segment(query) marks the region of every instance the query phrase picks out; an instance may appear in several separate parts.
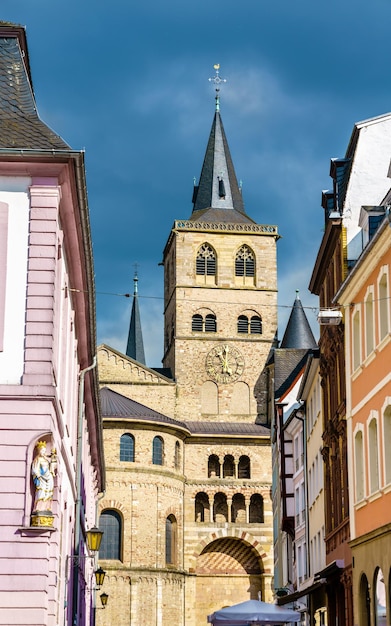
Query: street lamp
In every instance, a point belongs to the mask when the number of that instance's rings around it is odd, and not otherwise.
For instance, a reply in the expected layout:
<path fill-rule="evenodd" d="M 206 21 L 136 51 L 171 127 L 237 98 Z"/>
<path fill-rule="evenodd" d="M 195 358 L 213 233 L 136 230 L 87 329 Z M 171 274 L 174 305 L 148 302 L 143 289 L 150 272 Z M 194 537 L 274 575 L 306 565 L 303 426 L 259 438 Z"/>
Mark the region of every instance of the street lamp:
<path fill-rule="evenodd" d="M 102 539 L 104 532 L 95 526 L 86 532 L 87 545 L 90 552 L 94 553 L 98 551 L 100 547 Z"/>
<path fill-rule="evenodd" d="M 109 595 L 105 593 L 102 593 L 100 596 L 101 601 L 102 605 L 102 608 L 105 609 L 107 605 Z"/>
<path fill-rule="evenodd" d="M 99 567 L 94 573 L 96 584 L 97 589 L 101 589 L 100 588 L 103 584 L 106 573 L 102 568 L 103 567 Z"/>

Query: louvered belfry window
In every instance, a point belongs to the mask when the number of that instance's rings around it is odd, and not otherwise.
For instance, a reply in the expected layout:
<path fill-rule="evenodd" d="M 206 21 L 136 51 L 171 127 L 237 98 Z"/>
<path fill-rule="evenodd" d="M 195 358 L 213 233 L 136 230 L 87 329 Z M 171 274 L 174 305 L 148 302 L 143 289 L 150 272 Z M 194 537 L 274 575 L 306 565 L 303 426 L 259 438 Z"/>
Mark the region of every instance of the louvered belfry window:
<path fill-rule="evenodd" d="M 192 331 L 198 332 L 202 332 L 203 330 L 203 319 L 202 315 L 198 314 L 194 314 L 192 318 Z"/>
<path fill-rule="evenodd" d="M 205 318 L 205 332 L 216 332 L 216 316 L 213 314 L 207 314 Z"/>
<path fill-rule="evenodd" d="M 196 275 L 205 275 L 212 276 L 216 275 L 216 254 L 210 245 L 205 243 L 199 249 L 197 254 L 196 263 Z"/>
<path fill-rule="evenodd" d="M 247 245 L 243 245 L 238 251 L 236 255 L 235 264 L 235 275 L 240 276 L 253 277 L 255 274 L 255 257 L 254 253 Z"/>
<path fill-rule="evenodd" d="M 238 318 L 237 325 L 237 332 L 239 333 L 248 334 L 248 317 L 244 315 L 240 315 Z"/>
<path fill-rule="evenodd" d="M 253 334 L 262 334 L 262 321 L 260 317 L 258 316 L 252 316 L 250 322 L 250 333 Z"/>

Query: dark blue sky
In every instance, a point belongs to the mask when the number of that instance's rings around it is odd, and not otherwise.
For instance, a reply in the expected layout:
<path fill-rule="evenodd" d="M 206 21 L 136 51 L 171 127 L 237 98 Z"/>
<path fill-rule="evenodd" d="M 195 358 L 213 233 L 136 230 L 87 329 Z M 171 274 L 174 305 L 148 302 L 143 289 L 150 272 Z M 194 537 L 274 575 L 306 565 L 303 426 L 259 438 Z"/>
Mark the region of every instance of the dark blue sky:
<path fill-rule="evenodd" d="M 246 212 L 259 223 L 277 224 L 282 238 L 278 243 L 280 339 L 297 289 L 315 330 L 317 299 L 309 294 L 307 288 L 322 234 L 324 219 L 320 204 L 321 190 L 330 188 L 329 158 L 343 157 L 355 122 L 391 111 L 389 26 L 391 22 L 391 0 L 353 0 L 318 2 L 307 0 L 241 0 L 190 1 L 72 0 L 2 0 L 2 19 L 26 25 L 35 93 L 40 117 L 75 149 L 85 149 L 96 277 L 98 340 L 125 352 L 131 300 L 113 295 L 132 291 L 133 264 L 138 263 L 140 305 L 148 366 L 159 366 L 162 355 L 163 287 L 162 252 L 174 219 L 190 217 L 193 176 L 198 179 L 214 112 L 214 91 L 208 81 L 215 63 L 221 63 L 220 75 L 228 80 L 221 93 L 221 112 L 238 178 L 242 180 Z"/>

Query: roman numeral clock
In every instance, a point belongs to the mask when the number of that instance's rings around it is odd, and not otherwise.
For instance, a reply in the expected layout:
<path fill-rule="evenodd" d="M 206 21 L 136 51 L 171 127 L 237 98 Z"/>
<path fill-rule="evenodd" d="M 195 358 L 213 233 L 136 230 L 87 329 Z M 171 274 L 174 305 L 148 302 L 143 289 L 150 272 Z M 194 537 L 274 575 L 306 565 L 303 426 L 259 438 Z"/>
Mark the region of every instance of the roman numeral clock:
<path fill-rule="evenodd" d="M 211 349 L 206 358 L 206 371 L 212 379 L 219 383 L 229 383 L 238 379 L 241 375 L 243 373 L 245 364 L 243 356 L 237 348 L 229 346 L 228 344 L 221 344 Z"/>

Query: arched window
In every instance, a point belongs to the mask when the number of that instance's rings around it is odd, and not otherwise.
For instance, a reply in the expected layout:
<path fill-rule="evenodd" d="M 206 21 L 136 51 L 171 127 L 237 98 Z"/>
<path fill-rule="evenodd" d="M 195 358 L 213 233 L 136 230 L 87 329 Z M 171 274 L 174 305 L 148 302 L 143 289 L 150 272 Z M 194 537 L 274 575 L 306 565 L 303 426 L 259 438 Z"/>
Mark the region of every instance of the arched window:
<path fill-rule="evenodd" d="M 165 555 L 166 565 L 173 565 L 177 563 L 177 523 L 176 519 L 174 515 L 169 515 L 166 519 Z"/>
<path fill-rule="evenodd" d="M 255 315 L 251 317 L 250 324 L 250 334 L 262 334 L 262 321 L 261 317 Z"/>
<path fill-rule="evenodd" d="M 216 322 L 216 316 L 213 314 L 207 314 L 205 318 L 205 332 L 216 332 L 217 327 Z"/>
<path fill-rule="evenodd" d="M 372 352 L 374 348 L 374 315 L 373 296 L 373 292 L 368 292 L 365 302 L 365 356 L 368 357 Z"/>
<path fill-rule="evenodd" d="M 180 468 L 180 464 L 181 460 L 180 455 L 180 443 L 177 441 L 175 444 L 175 450 L 174 463 L 175 469 L 179 470 Z"/>
<path fill-rule="evenodd" d="M 211 455 L 208 460 L 208 477 L 220 477 L 220 464 L 219 459 L 217 455 Z"/>
<path fill-rule="evenodd" d="M 236 255 L 235 262 L 235 275 L 241 277 L 255 277 L 255 257 L 254 253 L 247 245 L 243 245 L 238 251 Z"/>
<path fill-rule="evenodd" d="M 352 326 L 353 338 L 353 372 L 360 366 L 361 362 L 361 332 L 360 311 L 356 310 L 353 315 L 353 322 Z"/>
<path fill-rule="evenodd" d="M 202 332 L 203 330 L 203 319 L 202 315 L 198 314 L 194 314 L 192 318 L 192 331 L 195 332 Z"/>
<path fill-rule="evenodd" d="M 110 559 L 121 560 L 122 528 L 122 519 L 119 513 L 115 510 L 106 510 L 101 513 L 99 523 L 99 527 L 103 534 L 102 540 L 99 552 L 99 559 L 105 560 Z"/>
<path fill-rule="evenodd" d="M 238 467 L 238 478 L 241 478 L 248 479 L 251 477 L 250 472 L 250 460 L 248 456 L 244 455 L 240 457 Z"/>
<path fill-rule="evenodd" d="M 217 493 L 214 498 L 213 511 L 213 521 L 219 523 L 224 522 L 228 522 L 228 511 L 227 498 L 225 494 L 221 493 Z"/>
<path fill-rule="evenodd" d="M 379 329 L 380 341 L 386 337 L 389 331 L 389 305 L 390 307 L 389 298 L 388 275 L 385 271 L 382 275 L 378 284 L 379 300 Z"/>
<path fill-rule="evenodd" d="M 377 421 L 374 417 L 370 422 L 368 430 L 369 450 L 369 460 L 370 482 L 370 493 L 372 494 L 376 492 L 379 488 L 379 474 L 378 451 L 378 440 Z"/>
<path fill-rule="evenodd" d="M 363 438 L 363 434 L 360 429 L 356 434 L 354 439 L 355 443 L 355 464 L 356 498 L 356 503 L 363 499 L 365 494 L 364 489 L 364 457 Z"/>
<path fill-rule="evenodd" d="M 383 420 L 383 426 L 384 434 L 383 438 L 384 442 L 391 441 L 391 406 L 389 405 L 384 409 Z M 391 459 L 390 455 L 387 450 L 384 455 L 385 463 L 385 480 L 386 484 L 391 484 Z M 388 444 L 386 444 L 386 445 L 388 449 Z"/>
<path fill-rule="evenodd" d="M 195 522 L 202 522 L 209 521 L 209 514 L 208 516 L 209 508 L 209 499 L 208 495 L 204 492 L 196 493 L 195 504 Z"/>
<path fill-rule="evenodd" d="M 156 465 L 163 465 L 164 455 L 164 443 L 162 438 L 158 436 L 156 436 L 153 440 L 152 463 Z"/>
<path fill-rule="evenodd" d="M 243 315 L 238 316 L 237 325 L 237 332 L 239 333 L 248 334 L 249 325 L 249 321 L 247 316 Z"/>
<path fill-rule="evenodd" d="M 231 514 L 231 518 L 233 523 L 246 523 L 246 514 L 245 499 L 243 494 L 235 494 L 232 499 Z"/>
<path fill-rule="evenodd" d="M 234 459 L 232 455 L 227 455 L 224 457 L 223 470 L 223 477 L 234 477 L 235 475 L 235 470 Z"/>
<path fill-rule="evenodd" d="M 120 439 L 120 461 L 134 462 L 134 437 L 130 434 L 123 434 Z"/>
<path fill-rule="evenodd" d="M 374 581 L 374 594 L 375 616 L 375 622 L 376 626 L 382 626 L 387 624 L 386 611 L 386 602 L 387 604 L 386 596 L 387 596 L 384 576 L 383 572 L 381 568 L 377 568 L 375 572 Z"/>
<path fill-rule="evenodd" d="M 259 494 L 253 494 L 250 499 L 249 516 L 249 523 L 264 523 L 264 514 L 263 497 Z"/>
<path fill-rule="evenodd" d="M 216 275 L 216 254 L 212 247 L 209 244 L 205 243 L 199 248 L 196 259 L 196 275 L 203 275 L 212 276 Z"/>

